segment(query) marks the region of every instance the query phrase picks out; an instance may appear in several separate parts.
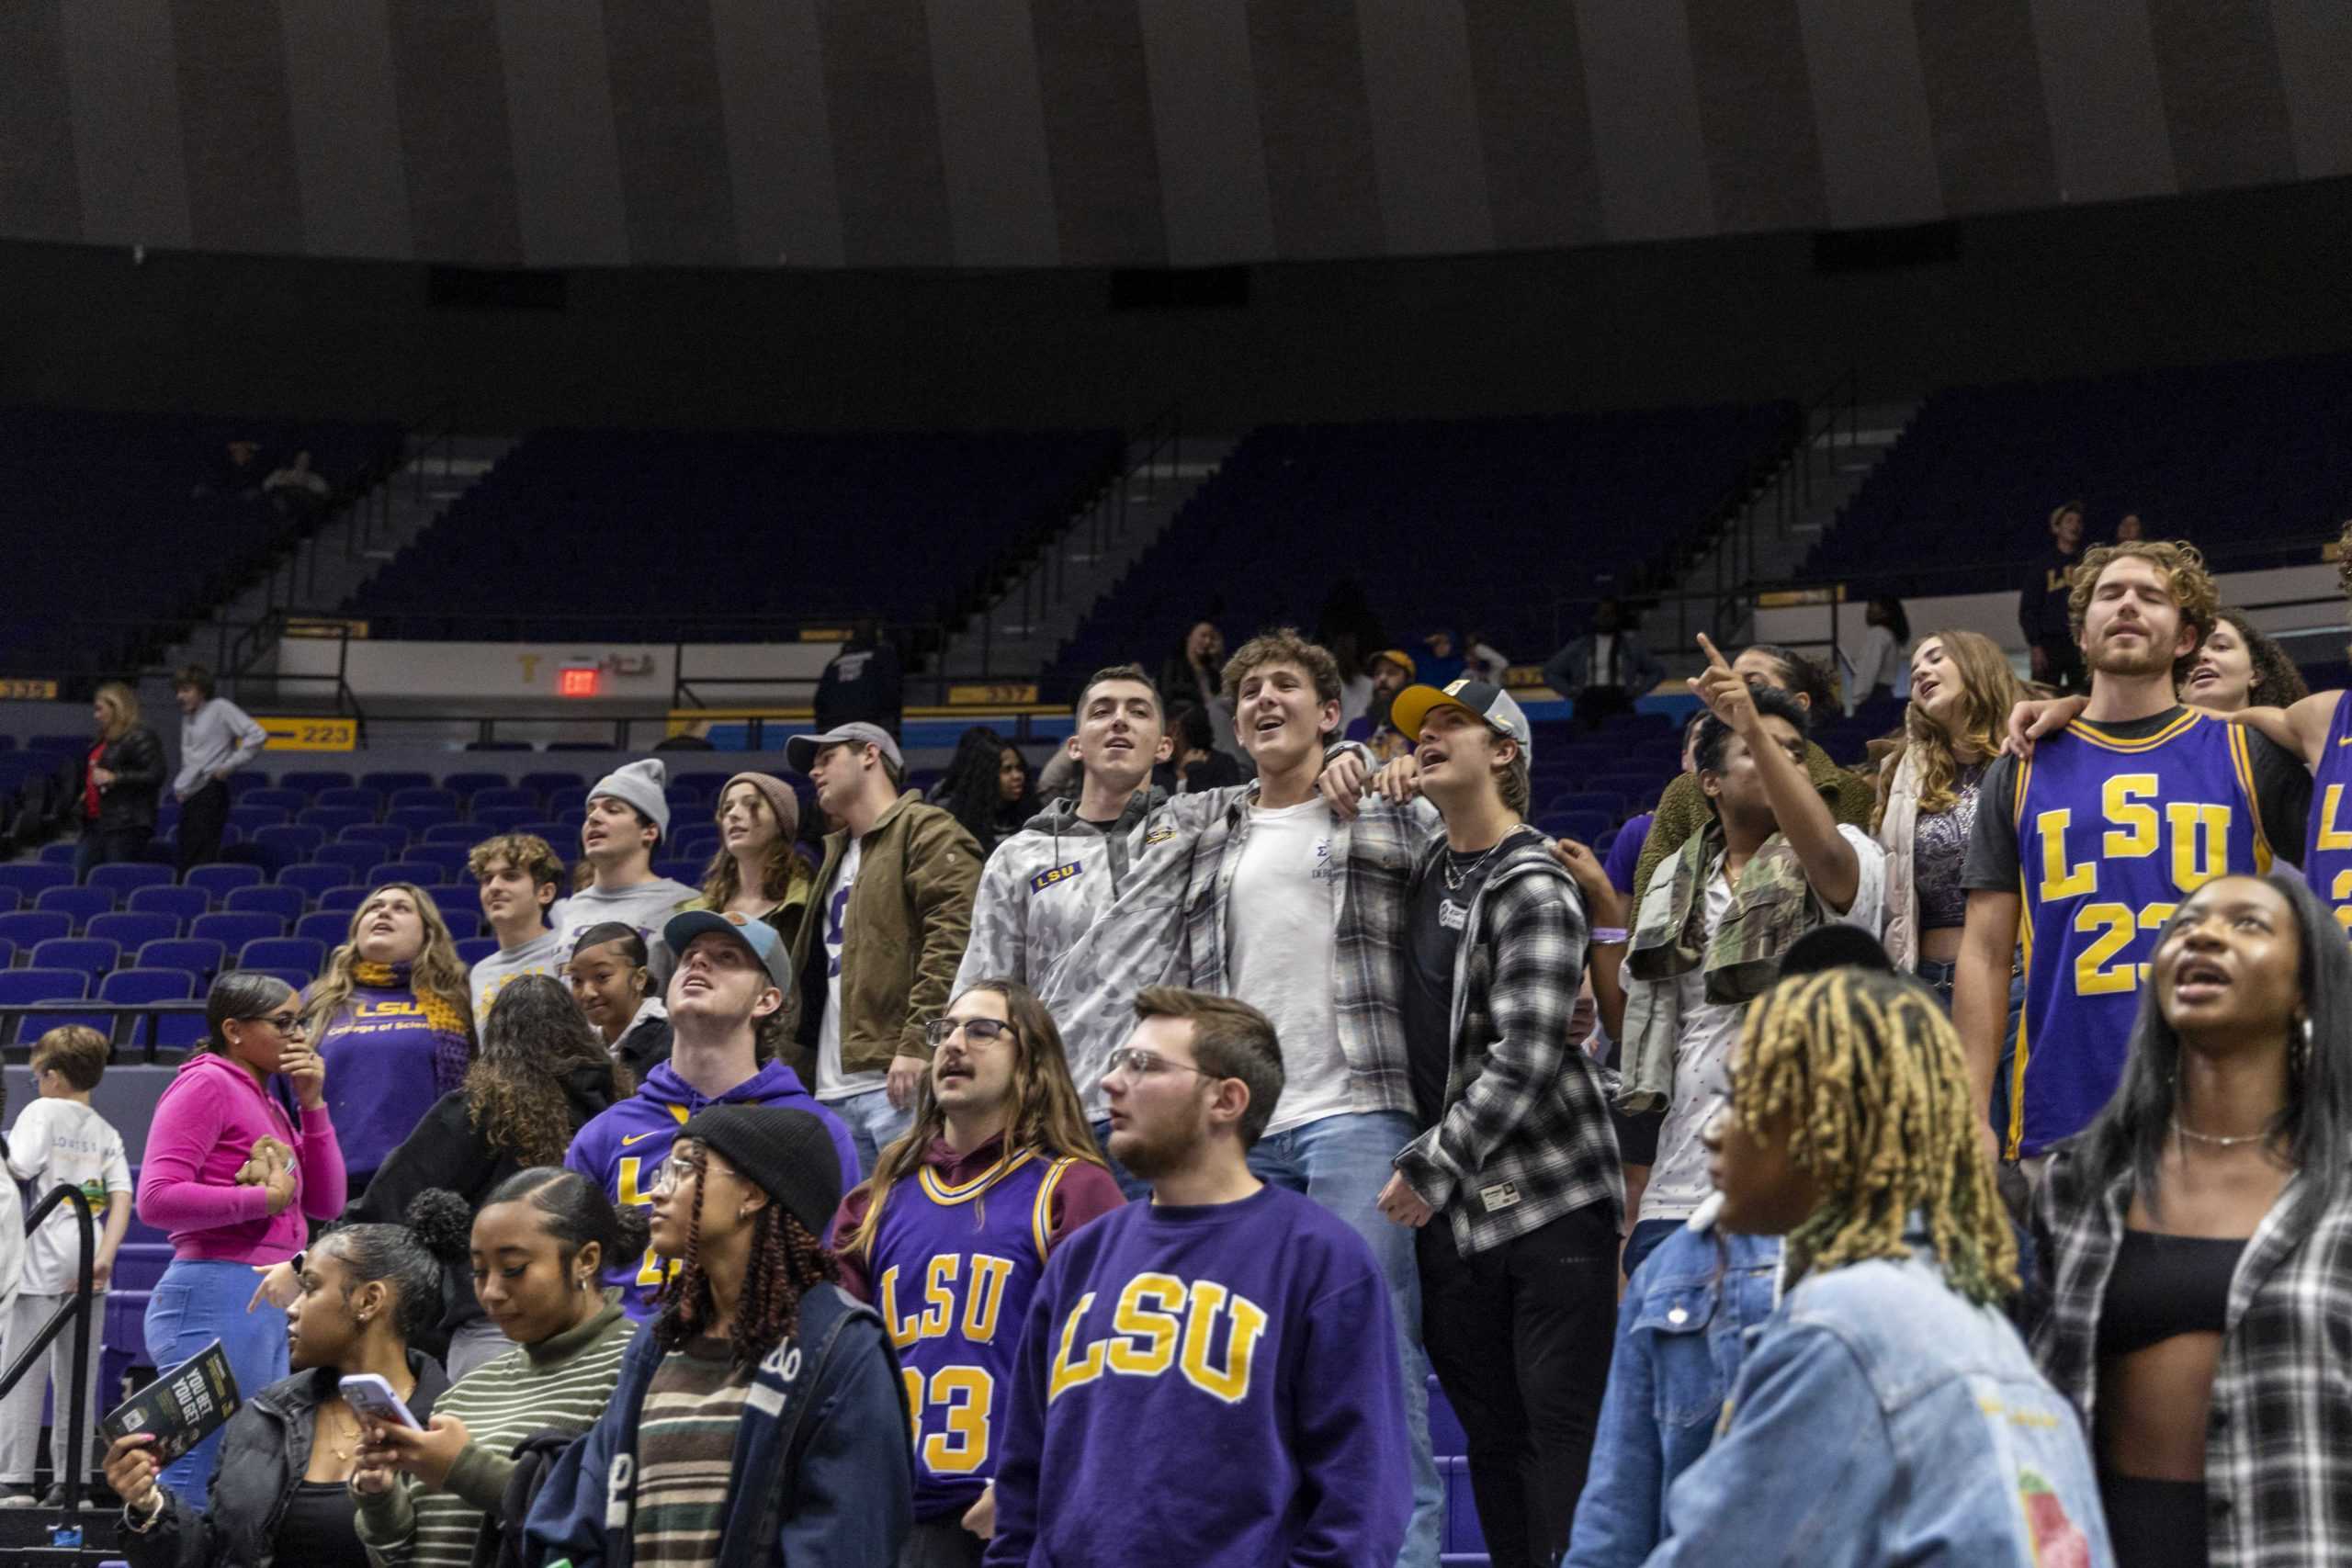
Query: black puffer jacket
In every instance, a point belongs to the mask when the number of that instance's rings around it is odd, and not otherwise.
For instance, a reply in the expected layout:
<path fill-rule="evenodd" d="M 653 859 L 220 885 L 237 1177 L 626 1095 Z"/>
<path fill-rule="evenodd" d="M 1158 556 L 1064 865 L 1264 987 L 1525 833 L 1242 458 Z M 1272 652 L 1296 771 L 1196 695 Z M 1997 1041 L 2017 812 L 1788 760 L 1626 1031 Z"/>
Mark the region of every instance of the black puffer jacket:
<path fill-rule="evenodd" d="M 96 762 L 115 774 L 114 783 L 100 791 L 96 828 L 103 832 L 154 828 L 161 791 L 167 776 L 164 750 L 156 732 L 143 725 L 133 725 L 107 745 Z M 86 764 L 81 784 L 86 797 Z"/>
<path fill-rule="evenodd" d="M 492 1190 L 524 1168 L 513 1154 L 492 1145 L 485 1130 L 473 1125 L 463 1089 L 449 1092 L 437 1100 L 406 1139 L 390 1152 L 362 1194 L 347 1207 L 343 1217 L 346 1223 L 401 1223 L 408 1205 L 424 1190 L 437 1188 L 454 1192 L 477 1213 Z M 613 1103 L 610 1067 L 584 1066 L 571 1069 L 562 1079 L 571 1134 Z M 419 1341 L 435 1354 L 446 1350 L 448 1336 L 483 1314 L 463 1265 L 445 1269 L 445 1313 L 437 1335 Z"/>
<path fill-rule="evenodd" d="M 222 1429 L 209 1500 L 188 1500 L 165 1492 L 169 1503 L 144 1532 L 123 1527 L 117 1548 L 134 1568 L 275 1568 L 274 1537 L 281 1517 L 309 1465 L 317 1407 L 334 1393 L 338 1375 L 334 1368 L 315 1368 L 272 1383 L 250 1398 Z M 449 1383 L 438 1362 L 412 1348 L 408 1361 L 417 1385 L 406 1404 L 421 1422 L 429 1422 L 431 1410 Z"/>

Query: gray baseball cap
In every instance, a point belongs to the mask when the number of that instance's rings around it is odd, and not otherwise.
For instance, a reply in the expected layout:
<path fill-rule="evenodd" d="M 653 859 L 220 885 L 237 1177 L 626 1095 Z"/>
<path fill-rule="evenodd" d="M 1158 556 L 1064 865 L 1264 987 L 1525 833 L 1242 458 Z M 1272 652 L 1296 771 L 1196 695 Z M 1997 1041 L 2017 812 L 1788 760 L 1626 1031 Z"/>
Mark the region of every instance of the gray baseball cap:
<path fill-rule="evenodd" d="M 792 769 L 804 774 L 808 773 L 819 750 L 836 744 L 876 745 L 894 767 L 903 769 L 903 760 L 896 740 L 882 728 L 866 722 L 850 722 L 825 732 L 797 735 L 787 739 L 786 749 L 787 762 Z"/>

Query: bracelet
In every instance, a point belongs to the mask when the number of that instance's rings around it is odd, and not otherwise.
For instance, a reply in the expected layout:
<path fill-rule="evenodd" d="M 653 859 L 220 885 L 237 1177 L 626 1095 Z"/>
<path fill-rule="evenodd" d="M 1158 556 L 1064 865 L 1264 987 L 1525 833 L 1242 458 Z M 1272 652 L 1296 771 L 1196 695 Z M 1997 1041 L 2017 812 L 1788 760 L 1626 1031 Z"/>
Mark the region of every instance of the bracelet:
<path fill-rule="evenodd" d="M 1598 927 L 1591 929 L 1588 944 L 1595 946 L 1621 946 L 1629 942 L 1629 932 L 1624 927 Z"/>

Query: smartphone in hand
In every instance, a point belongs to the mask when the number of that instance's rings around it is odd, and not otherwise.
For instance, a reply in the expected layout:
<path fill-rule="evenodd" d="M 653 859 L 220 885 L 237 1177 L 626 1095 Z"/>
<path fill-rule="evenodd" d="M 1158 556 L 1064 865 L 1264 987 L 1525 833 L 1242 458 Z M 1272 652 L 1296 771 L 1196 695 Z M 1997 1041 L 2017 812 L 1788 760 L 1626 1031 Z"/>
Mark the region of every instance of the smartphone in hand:
<path fill-rule="evenodd" d="M 422 1427 L 385 1378 L 378 1374 L 366 1373 L 345 1376 L 340 1381 L 339 1389 L 347 1404 L 357 1414 L 369 1420 L 422 1430 Z"/>

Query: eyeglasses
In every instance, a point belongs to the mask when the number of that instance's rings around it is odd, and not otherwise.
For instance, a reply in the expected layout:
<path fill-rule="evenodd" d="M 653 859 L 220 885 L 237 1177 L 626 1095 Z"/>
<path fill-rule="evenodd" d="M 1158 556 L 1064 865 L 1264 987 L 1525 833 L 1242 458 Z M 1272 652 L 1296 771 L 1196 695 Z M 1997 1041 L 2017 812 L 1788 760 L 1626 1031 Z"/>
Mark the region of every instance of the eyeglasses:
<path fill-rule="evenodd" d="M 300 1014 L 281 1013 L 246 1020 L 249 1021 L 266 1023 L 279 1034 L 288 1036 L 306 1036 L 310 1026 L 307 1019 Z"/>
<path fill-rule="evenodd" d="M 929 1045 L 935 1049 L 945 1043 L 960 1028 L 968 1044 L 977 1046 L 989 1044 L 1002 1037 L 1018 1033 L 1010 1022 L 984 1018 L 960 1021 L 942 1018 L 932 1021 L 926 1025 L 925 1035 Z"/>
<path fill-rule="evenodd" d="M 1150 1076 L 1164 1070 L 1178 1070 L 1189 1072 L 1215 1081 L 1222 1077 L 1193 1066 L 1171 1062 L 1145 1047 L 1121 1047 L 1112 1053 L 1108 1072 L 1125 1071 L 1136 1077 Z"/>
<path fill-rule="evenodd" d="M 713 1167 L 707 1154 L 692 1156 L 673 1153 L 656 1168 L 649 1193 L 671 1190 L 708 1173 Z"/>

